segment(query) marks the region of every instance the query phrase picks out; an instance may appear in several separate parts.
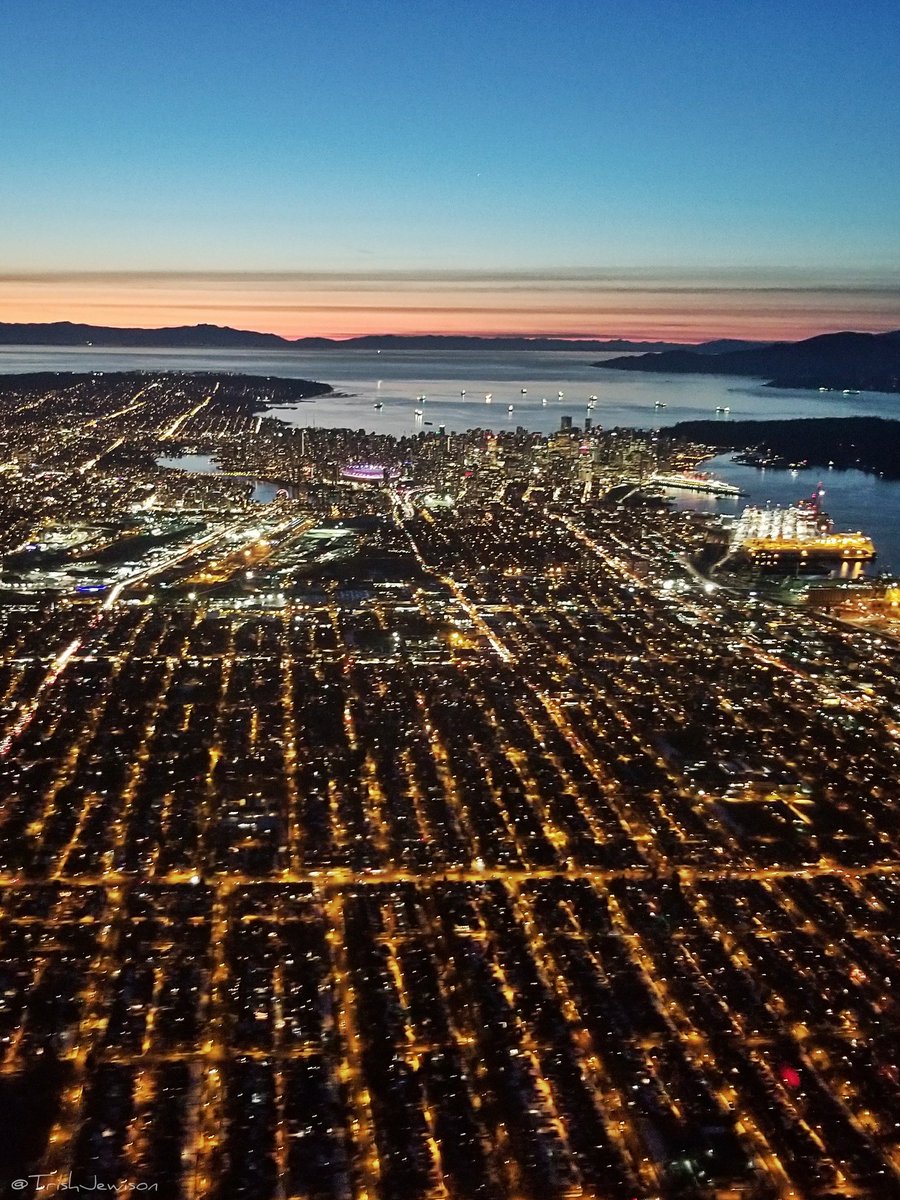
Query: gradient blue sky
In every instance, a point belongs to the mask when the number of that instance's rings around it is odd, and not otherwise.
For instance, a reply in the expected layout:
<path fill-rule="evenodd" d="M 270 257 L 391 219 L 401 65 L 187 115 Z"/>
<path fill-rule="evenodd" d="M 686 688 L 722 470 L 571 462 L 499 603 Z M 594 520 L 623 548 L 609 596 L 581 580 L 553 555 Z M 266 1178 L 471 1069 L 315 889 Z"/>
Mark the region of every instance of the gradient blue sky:
<path fill-rule="evenodd" d="M 0 318 L 87 318 L 122 301 L 121 324 L 157 324 L 218 298 L 210 317 L 256 313 L 255 326 L 287 332 L 355 332 L 428 325 L 430 288 L 436 314 L 453 308 L 452 328 L 512 328 L 494 283 L 513 271 L 551 281 L 573 270 L 596 272 L 597 313 L 611 334 L 603 280 L 642 269 L 641 280 L 752 282 L 762 268 L 767 285 L 846 288 L 848 318 L 863 291 L 868 328 L 900 325 L 900 6 L 895 2 L 652 0 L 605 2 L 326 0 L 154 0 L 144 3 L 98 0 L 4 0 L 0 14 Z M 390 313 L 395 271 L 421 277 L 416 315 Z M 550 286 L 544 290 L 547 332 L 564 330 L 568 311 Z M 144 310 L 140 274 L 173 273 Z M 469 291 L 455 283 L 451 305 L 441 272 L 474 273 Z M 296 275 L 264 304 L 268 272 Z M 379 281 L 355 308 L 353 276 Z"/>

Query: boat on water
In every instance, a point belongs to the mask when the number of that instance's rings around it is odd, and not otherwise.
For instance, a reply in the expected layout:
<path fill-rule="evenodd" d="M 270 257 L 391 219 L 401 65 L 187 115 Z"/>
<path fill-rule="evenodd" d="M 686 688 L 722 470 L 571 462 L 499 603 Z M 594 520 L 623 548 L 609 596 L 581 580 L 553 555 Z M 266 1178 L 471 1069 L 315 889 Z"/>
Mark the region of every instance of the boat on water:
<path fill-rule="evenodd" d="M 860 393 L 859 389 L 843 389 L 842 394 L 846 396 L 849 395 L 859 395 Z"/>
<path fill-rule="evenodd" d="M 667 408 L 667 403 L 658 399 L 653 406 L 657 409 Z"/>
<path fill-rule="evenodd" d="M 657 473 L 652 477 L 652 481 L 656 486 L 719 496 L 738 497 L 748 494 L 737 486 L 718 479 L 706 472 L 694 471 L 683 471 L 685 472 Z"/>
<path fill-rule="evenodd" d="M 715 410 L 717 414 L 729 414 L 731 410 L 729 406 L 717 406 Z"/>

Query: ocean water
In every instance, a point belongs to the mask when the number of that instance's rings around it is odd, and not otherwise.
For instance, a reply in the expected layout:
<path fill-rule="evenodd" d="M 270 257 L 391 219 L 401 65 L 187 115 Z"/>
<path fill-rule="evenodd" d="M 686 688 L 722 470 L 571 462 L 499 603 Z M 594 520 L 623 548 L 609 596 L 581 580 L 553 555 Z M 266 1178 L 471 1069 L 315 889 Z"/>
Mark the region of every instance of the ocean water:
<path fill-rule="evenodd" d="M 592 365 L 607 355 L 581 351 L 408 351 L 336 350 L 321 352 L 118 350 L 94 348 L 0 347 L 0 374 L 44 370 L 73 371 L 217 371 L 312 379 L 330 384 L 337 393 L 269 412 L 296 426 L 342 426 L 403 435 L 421 430 L 523 427 L 546 434 L 558 428 L 564 414 L 580 425 L 589 414 L 596 425 L 656 428 L 689 419 L 750 419 L 866 415 L 900 418 L 900 396 L 866 392 L 858 396 L 765 388 L 760 382 L 723 376 L 668 376 L 605 371 Z M 823 473 L 827 493 L 825 506 L 840 529 L 861 529 L 872 536 L 879 551 L 878 569 L 900 571 L 900 482 L 888 482 L 855 471 Z M 762 472 L 721 458 L 712 465 L 716 473 L 747 490 L 750 499 L 737 502 L 680 496 L 679 503 L 712 506 L 720 511 L 747 503 L 790 503 L 810 493 L 819 481 L 820 472 Z M 593 410 L 586 408 L 591 395 L 598 397 Z M 716 407 L 729 407 L 730 415 L 716 414 Z"/>
<path fill-rule="evenodd" d="M 731 419 L 844 415 L 900 416 L 900 397 L 873 393 L 850 397 L 829 393 L 769 389 L 754 381 L 715 376 L 657 376 L 605 371 L 592 365 L 607 355 L 581 351 L 351 351 L 300 352 L 117 350 L 91 348 L 0 347 L 0 373 L 46 370 L 74 371 L 173 370 L 221 371 L 313 379 L 330 384 L 339 393 L 271 412 L 296 425 L 345 426 L 400 435 L 443 424 L 451 431 L 475 427 L 500 429 L 521 426 L 546 433 L 558 428 L 562 414 L 582 423 L 591 394 L 599 397 L 590 416 L 601 426 L 659 427 L 690 419 L 716 418 L 716 407 L 729 407 Z M 485 404 L 485 394 L 492 393 L 492 403 Z"/>

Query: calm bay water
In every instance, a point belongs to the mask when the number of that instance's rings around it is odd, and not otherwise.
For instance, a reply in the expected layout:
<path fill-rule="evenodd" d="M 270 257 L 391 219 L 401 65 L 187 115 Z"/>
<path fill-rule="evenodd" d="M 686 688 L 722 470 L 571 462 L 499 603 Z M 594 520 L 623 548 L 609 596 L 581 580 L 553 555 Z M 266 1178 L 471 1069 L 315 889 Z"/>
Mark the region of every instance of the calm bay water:
<path fill-rule="evenodd" d="M 596 425 L 654 428 L 690 419 L 729 420 L 715 408 L 730 407 L 730 419 L 868 415 L 900 417 L 900 397 L 868 392 L 856 397 L 766 388 L 759 382 L 720 376 L 657 376 L 602 371 L 591 364 L 609 355 L 580 351 L 350 351 L 300 352 L 121 350 L 93 348 L 0 347 L 0 374 L 44 370 L 73 371 L 218 371 L 314 379 L 330 384 L 339 393 L 269 412 L 294 425 L 342 426 L 403 435 L 424 429 L 513 428 L 520 425 L 544 433 L 557 429 L 564 414 L 579 424 L 590 414 Z M 790 503 L 810 493 L 821 477 L 826 490 L 825 506 L 839 528 L 862 529 L 873 537 L 879 550 L 878 568 L 900 571 L 900 485 L 852 471 L 763 472 L 720 458 L 711 465 L 715 473 L 748 491 L 750 500 L 727 501 L 680 494 L 679 503 L 728 511 L 749 503 Z M 599 397 L 588 415 L 589 396 Z"/>
<path fill-rule="evenodd" d="M 758 382 L 718 376 L 658 376 L 602 371 L 591 364 L 609 356 L 590 352 L 395 351 L 339 350 L 313 353 L 299 352 L 116 350 L 93 348 L 0 347 L 0 373 L 46 370 L 74 371 L 173 370 L 222 371 L 320 380 L 333 386 L 341 395 L 319 398 L 276 413 L 295 424 L 339 425 L 398 434 L 414 433 L 426 420 L 458 431 L 469 427 L 514 428 L 517 424 L 546 433 L 558 427 L 561 414 L 582 422 L 590 395 L 599 397 L 592 418 L 602 426 L 660 427 L 682 420 L 716 417 L 715 408 L 729 406 L 731 419 L 777 417 L 868 415 L 900 416 L 900 398 L 870 392 L 856 397 L 765 388 Z M 415 408 L 423 408 L 423 418 L 416 420 Z M 484 403 L 487 392 L 492 393 L 492 404 Z"/>
<path fill-rule="evenodd" d="M 171 457 L 163 457 L 156 460 L 158 466 L 170 469 L 174 468 L 190 472 L 205 474 L 214 474 L 219 472 L 221 468 L 212 456 L 192 453 Z M 281 485 L 266 480 L 254 479 L 248 475 L 247 484 L 253 483 L 253 490 L 250 496 L 251 501 L 259 503 L 268 503 L 275 499 Z"/>

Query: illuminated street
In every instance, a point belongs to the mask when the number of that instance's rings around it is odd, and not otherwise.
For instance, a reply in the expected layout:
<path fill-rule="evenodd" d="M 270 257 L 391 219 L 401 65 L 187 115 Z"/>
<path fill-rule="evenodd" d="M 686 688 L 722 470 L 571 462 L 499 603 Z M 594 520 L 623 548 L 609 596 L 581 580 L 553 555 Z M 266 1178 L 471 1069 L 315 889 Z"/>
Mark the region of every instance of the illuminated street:
<path fill-rule="evenodd" d="M 164 1198 L 470 1198 L 888 1197 L 900 1195 L 900 969 L 897 965 L 900 653 L 890 635 L 703 574 L 724 545 L 715 522 L 669 508 L 648 485 L 652 473 L 701 458 L 702 447 L 660 448 L 649 434 L 423 433 L 404 439 L 344 430 L 290 429 L 264 415 L 264 405 L 302 396 L 301 381 L 109 375 L 6 385 L 0 623 L 0 973 L 0 1093 L 16 1129 L 0 1153 L 5 1176 L 47 1174 L 50 1195 L 68 1178 L 157 1187 Z M 190 473 L 156 465 L 172 453 L 213 456 L 221 471 Z"/>

